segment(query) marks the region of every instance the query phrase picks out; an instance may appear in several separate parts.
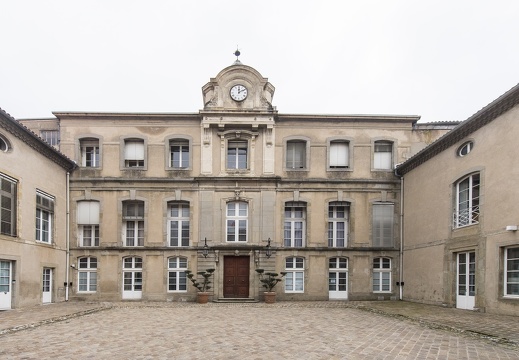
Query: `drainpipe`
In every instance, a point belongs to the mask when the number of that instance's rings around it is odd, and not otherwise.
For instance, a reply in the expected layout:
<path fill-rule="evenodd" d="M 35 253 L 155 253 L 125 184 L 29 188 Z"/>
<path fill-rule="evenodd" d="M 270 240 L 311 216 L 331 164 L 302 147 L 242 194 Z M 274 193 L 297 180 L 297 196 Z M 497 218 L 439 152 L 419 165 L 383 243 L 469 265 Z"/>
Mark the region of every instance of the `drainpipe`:
<path fill-rule="evenodd" d="M 404 241 L 403 230 L 403 220 L 404 210 L 403 212 L 404 204 L 404 178 L 402 175 L 400 178 L 400 259 L 399 266 L 400 264 L 399 275 L 399 300 L 403 300 L 403 245 Z"/>
<path fill-rule="evenodd" d="M 69 188 L 70 174 L 68 171 L 66 174 L 66 270 L 66 274 L 65 297 L 65 301 L 69 301 L 69 270 L 70 266 L 69 262 L 70 246 L 70 217 L 69 192 Z"/>

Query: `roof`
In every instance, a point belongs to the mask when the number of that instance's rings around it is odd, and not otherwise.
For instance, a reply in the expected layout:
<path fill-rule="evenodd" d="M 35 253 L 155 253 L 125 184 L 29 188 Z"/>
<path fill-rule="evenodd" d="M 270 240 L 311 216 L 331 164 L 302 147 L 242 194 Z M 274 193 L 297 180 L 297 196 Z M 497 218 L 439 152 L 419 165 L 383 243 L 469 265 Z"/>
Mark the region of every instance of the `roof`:
<path fill-rule="evenodd" d="M 50 145 L 29 129 L 17 121 L 10 115 L 2 109 L 0 107 L 0 128 L 4 129 L 19 139 L 27 144 L 37 152 L 41 154 L 68 171 L 72 171 L 77 167 L 76 163 Z"/>
<path fill-rule="evenodd" d="M 452 130 L 431 144 L 397 167 L 396 172 L 399 175 L 404 175 L 425 162 L 457 143 L 511 109 L 515 106 L 519 104 L 519 83 L 517 85 L 461 123 Z"/>

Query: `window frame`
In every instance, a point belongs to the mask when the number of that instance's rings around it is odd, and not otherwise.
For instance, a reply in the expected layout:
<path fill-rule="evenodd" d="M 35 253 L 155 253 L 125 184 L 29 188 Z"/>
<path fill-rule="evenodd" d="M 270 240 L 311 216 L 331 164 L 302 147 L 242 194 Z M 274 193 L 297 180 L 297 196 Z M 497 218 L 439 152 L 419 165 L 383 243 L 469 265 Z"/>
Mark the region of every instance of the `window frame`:
<path fill-rule="evenodd" d="M 101 149 L 100 142 L 99 138 L 91 137 L 84 137 L 79 139 L 80 157 L 80 162 L 82 167 L 87 168 L 101 168 Z M 86 150 L 91 147 L 93 150 L 93 159 L 88 159 L 87 155 L 90 153 Z M 90 164 L 86 164 L 89 162 L 90 160 Z"/>
<path fill-rule="evenodd" d="M 349 225 L 350 203 L 341 201 L 333 201 L 328 203 L 328 247 L 335 248 L 344 248 L 348 246 L 349 234 Z M 341 222 L 344 226 L 342 230 L 344 232 L 342 240 L 342 246 L 339 245 L 339 236 L 340 229 L 338 229 Z M 339 213 L 337 208 L 343 207 L 344 218 L 343 216 L 342 218 L 335 216 Z"/>
<path fill-rule="evenodd" d="M 77 289 L 78 293 L 93 293 L 97 292 L 97 276 L 98 262 L 96 257 L 91 256 L 84 257 L 78 258 L 78 262 L 77 266 L 78 272 L 78 287 Z M 83 284 L 88 289 L 84 290 L 81 289 L 82 283 L 82 280 L 87 280 L 85 284 Z M 86 278 L 82 279 L 82 278 L 81 274 L 84 274 Z M 86 266 L 82 266 L 83 262 Z M 94 262 L 95 267 L 92 266 Z M 85 259 L 87 261 L 81 261 Z"/>
<path fill-rule="evenodd" d="M 124 247 L 143 247 L 145 240 L 145 202 L 141 200 L 127 200 L 123 201 L 122 212 L 122 218 L 123 224 L 122 228 L 123 244 Z M 127 215 L 129 205 L 130 206 L 137 206 L 136 210 L 135 215 Z M 133 232 L 133 236 L 131 237 L 133 240 L 133 244 L 129 245 L 129 238 L 128 236 L 129 232 Z M 141 206 L 142 208 L 142 216 L 141 213 Z M 142 231 L 142 236 L 139 235 Z M 128 226 L 131 224 L 133 226 Z"/>
<path fill-rule="evenodd" d="M 178 256 L 174 256 L 167 259 L 167 265 L 168 269 L 167 272 L 168 276 L 167 285 L 167 293 L 185 293 L 188 291 L 187 276 L 186 272 L 188 269 L 188 260 L 186 257 Z M 178 267 L 172 267 L 172 260 L 175 260 L 175 264 Z M 174 279 L 175 284 L 172 284 L 172 279 Z M 181 261 L 185 262 L 185 264 L 182 264 Z M 179 266 L 181 265 L 185 265 L 184 267 Z M 175 276 L 171 277 L 173 273 Z M 173 286 L 176 289 L 172 289 Z"/>
<path fill-rule="evenodd" d="M 298 138 L 287 139 L 285 143 L 285 157 L 284 166 L 286 171 L 307 171 L 309 168 L 309 140 L 307 139 L 296 137 Z M 302 157 L 302 159 L 296 160 L 297 152 L 297 147 L 299 145 L 301 153 L 299 157 Z M 296 164 L 300 161 L 301 166 L 297 167 Z"/>
<path fill-rule="evenodd" d="M 351 171 L 352 166 L 351 163 L 351 140 L 339 138 L 339 139 L 328 139 L 327 153 L 328 157 L 327 166 L 327 171 Z M 333 148 L 339 145 L 345 145 L 346 150 L 345 159 L 345 165 L 332 165 L 334 154 Z M 339 149 L 335 151 L 339 152 Z"/>
<path fill-rule="evenodd" d="M 225 207 L 226 211 L 225 224 L 226 233 L 225 234 L 225 238 L 227 243 L 247 243 L 248 241 L 249 229 L 248 231 L 249 221 L 249 203 L 240 199 L 239 201 L 231 201 L 227 202 Z M 241 211 L 245 211 L 245 215 L 239 215 L 243 212 Z M 245 230 L 245 234 L 239 232 L 242 230 Z M 229 214 L 232 210 L 235 214 Z M 243 204 L 244 208 L 240 208 Z M 242 240 L 239 239 L 244 237 L 244 239 Z M 233 231 L 229 230 L 233 229 Z M 233 223 L 234 225 L 230 224 Z"/>
<path fill-rule="evenodd" d="M 373 258 L 372 274 L 373 278 L 372 285 L 372 293 L 392 293 L 392 258 L 383 256 Z M 384 263 L 385 259 L 389 265 L 388 267 L 384 267 Z M 378 274 L 378 279 L 375 279 L 375 274 Z M 383 279 L 385 274 L 387 274 L 387 279 Z M 387 290 L 384 289 L 384 285 L 388 286 Z M 387 284 L 384 284 L 384 280 L 387 280 Z M 379 267 L 376 266 L 378 261 Z"/>
<path fill-rule="evenodd" d="M 235 171 L 244 171 L 249 170 L 250 166 L 250 158 L 249 160 L 250 152 L 250 145 L 248 139 L 236 138 L 227 139 L 226 154 L 226 170 Z M 245 149 L 245 167 L 240 167 L 240 160 L 243 156 L 243 154 L 239 154 L 239 149 Z M 231 156 L 235 157 L 234 158 L 234 164 L 231 164 Z M 231 150 L 235 150 L 236 152 L 234 155 L 230 154 Z M 235 145 L 232 148 L 230 144 L 240 144 L 243 146 Z"/>
<path fill-rule="evenodd" d="M 458 147 L 456 152 L 457 156 L 462 157 L 466 156 L 473 150 L 474 146 L 474 141 L 472 140 L 468 140 L 463 143 Z"/>
<path fill-rule="evenodd" d="M 395 162 L 395 142 L 391 140 L 383 139 L 373 141 L 373 170 L 378 171 L 393 171 L 393 165 Z M 389 161 L 386 159 L 382 159 L 383 155 L 381 154 L 389 154 L 390 154 L 389 164 L 379 165 L 380 163 Z M 382 146 L 390 147 L 391 151 L 377 151 L 377 147 L 378 148 Z"/>
<path fill-rule="evenodd" d="M 76 203 L 77 218 L 76 222 L 78 226 L 78 245 L 81 247 L 98 247 L 100 238 L 100 202 L 93 200 L 81 200 Z M 90 245 L 85 245 L 85 239 L 90 238 Z M 90 236 L 85 236 L 89 231 Z"/>
<path fill-rule="evenodd" d="M 504 259 L 503 268 L 503 296 L 506 298 L 519 299 L 519 245 L 513 245 L 515 246 L 506 247 L 504 248 L 503 261 Z M 508 252 L 515 249 L 518 253 L 516 256 L 510 259 Z M 516 293 L 510 293 L 508 290 L 509 285 L 514 285 L 517 289 Z M 510 274 L 515 274 L 515 278 L 514 281 L 509 281 Z M 514 265 L 512 269 L 509 269 L 509 261 L 513 261 Z"/>
<path fill-rule="evenodd" d="M 455 201 L 455 207 L 453 215 L 453 229 L 479 224 L 480 210 L 481 182 L 481 175 L 479 172 L 475 172 L 464 177 L 454 183 Z M 467 199 L 460 199 L 461 193 L 467 191 Z M 461 184 L 465 182 L 467 180 L 467 189 L 460 189 Z M 462 202 L 467 204 L 463 209 L 460 209 Z M 466 215 L 462 214 L 466 211 Z"/>
<path fill-rule="evenodd" d="M 17 203 L 18 181 L 4 174 L 0 173 L 0 234 L 15 237 L 17 236 Z M 6 203 L 10 203 L 10 209 L 3 207 Z M 3 229 L 9 226 L 9 231 Z M 9 199 L 8 201 L 4 201 L 5 198 Z M 8 192 L 7 187 L 11 187 Z M 9 212 L 9 216 L 5 215 Z"/>
<path fill-rule="evenodd" d="M 52 146 L 58 146 L 60 143 L 60 134 L 59 130 L 45 129 L 44 130 L 40 130 L 40 138 L 46 142 L 48 144 Z"/>
<path fill-rule="evenodd" d="M 328 259 L 328 291 L 342 291 L 349 292 L 348 280 L 349 282 L 349 258 L 342 256 L 335 256 Z M 345 284 L 341 284 L 341 278 L 336 276 L 333 280 L 336 282 L 332 284 L 332 280 L 332 276 L 330 276 L 332 273 L 336 275 L 340 273 L 345 273 Z M 344 290 L 337 290 L 337 287 L 340 287 L 342 285 L 346 286 Z M 335 266 L 332 267 L 332 261 L 335 262 Z M 341 264 L 345 264 L 345 266 L 340 266 Z"/>
<path fill-rule="evenodd" d="M 285 258 L 285 270 L 286 274 L 284 278 L 284 289 L 285 293 L 304 293 L 305 273 L 305 261 L 304 257 L 293 256 Z"/>
<path fill-rule="evenodd" d="M 376 202 L 372 204 L 372 246 L 378 248 L 393 248 L 395 245 L 394 226 L 395 218 L 395 204 L 390 202 Z M 379 211 L 378 209 L 386 211 L 387 209 L 391 210 L 386 214 L 377 215 Z M 385 215 L 383 216 L 390 214 L 391 219 L 387 219 L 379 217 Z M 386 231 L 388 237 L 386 240 Z M 391 243 L 387 243 L 388 240 Z"/>
<path fill-rule="evenodd" d="M 40 190 L 36 190 L 36 213 L 35 238 L 37 242 L 48 244 L 52 244 L 54 239 L 53 238 L 54 215 L 55 207 L 55 197 Z M 48 205 L 44 204 L 44 202 L 48 202 Z"/>
<path fill-rule="evenodd" d="M 299 201 L 289 201 L 284 204 L 284 213 L 283 242 L 283 246 L 287 248 L 302 248 L 306 246 L 306 237 L 307 215 L 307 203 Z M 301 243 L 299 246 L 297 243 L 298 238 L 296 236 L 296 232 L 301 231 Z M 297 217 L 297 208 L 302 208 L 301 213 L 301 217 Z M 296 224 L 302 224 L 299 230 L 296 225 Z M 290 211 L 290 217 L 287 217 L 287 211 Z M 289 237 L 288 235 L 287 231 L 289 231 Z M 291 210 L 287 210 L 288 207 Z"/>
<path fill-rule="evenodd" d="M 191 168 L 191 142 L 189 139 L 176 137 L 169 139 L 168 144 L 168 168 L 175 170 L 187 170 Z M 175 166 L 175 155 L 173 155 L 177 153 L 179 154 L 178 166 Z M 174 147 L 179 147 L 179 151 L 174 151 Z"/>
<path fill-rule="evenodd" d="M 190 203 L 186 201 L 169 201 L 167 204 L 167 243 L 169 247 L 190 247 Z M 173 232 L 173 224 L 178 223 L 176 230 L 176 236 L 172 238 Z M 184 231 L 187 231 L 187 241 L 184 235 Z M 178 216 L 173 216 L 175 208 Z M 172 244 L 175 239 L 176 241 L 176 245 Z M 187 224 L 187 229 L 183 228 Z M 187 211 L 187 214 L 184 212 Z"/>
<path fill-rule="evenodd" d="M 147 170 L 147 164 L 148 166 L 147 157 L 147 139 L 140 137 L 133 136 L 121 139 L 121 170 Z M 128 157 L 127 151 L 128 153 L 130 149 L 127 146 L 132 143 L 138 145 L 136 144 L 142 145 L 142 157 L 140 153 L 134 155 L 135 159 L 126 158 Z M 135 151 L 137 152 L 138 148 L 136 147 Z"/>
<path fill-rule="evenodd" d="M 1 134 L 0 135 L 0 152 L 7 153 L 11 151 L 12 150 L 12 146 L 9 140 Z"/>

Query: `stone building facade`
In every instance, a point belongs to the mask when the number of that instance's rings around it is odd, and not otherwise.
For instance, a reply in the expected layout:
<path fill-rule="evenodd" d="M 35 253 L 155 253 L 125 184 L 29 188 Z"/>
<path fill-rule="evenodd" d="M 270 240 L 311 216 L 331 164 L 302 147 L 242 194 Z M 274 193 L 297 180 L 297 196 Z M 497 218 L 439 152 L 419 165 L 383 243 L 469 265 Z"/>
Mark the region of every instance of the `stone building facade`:
<path fill-rule="evenodd" d="M 109 113 L 55 112 L 55 130 L 59 130 L 59 149 L 78 164 L 70 179 L 70 277 L 74 281 L 69 298 L 80 300 L 126 300 L 193 301 L 197 290 L 186 281 L 185 270 L 198 271 L 215 268 L 213 299 L 243 298 L 261 300 L 263 295 L 256 269 L 288 273 L 276 289 L 279 300 L 376 299 L 396 299 L 401 297 L 400 180 L 394 173 L 395 165 L 406 160 L 453 128 L 454 123 L 418 124 L 419 116 L 281 114 L 272 104 L 275 88 L 257 70 L 237 62 L 223 70 L 202 87 L 203 109 L 195 113 Z M 37 132 L 52 124 L 47 120 L 22 120 L 24 125 Z"/>

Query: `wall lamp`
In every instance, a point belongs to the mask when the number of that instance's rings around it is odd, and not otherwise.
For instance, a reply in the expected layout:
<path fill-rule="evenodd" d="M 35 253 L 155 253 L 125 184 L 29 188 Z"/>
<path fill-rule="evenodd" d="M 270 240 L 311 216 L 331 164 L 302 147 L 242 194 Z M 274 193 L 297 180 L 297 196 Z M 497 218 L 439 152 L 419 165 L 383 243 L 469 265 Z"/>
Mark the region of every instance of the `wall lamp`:
<path fill-rule="evenodd" d="M 204 241 L 204 245 L 202 250 L 202 254 L 204 258 L 208 258 L 207 257 L 209 253 L 209 248 L 207 244 L 207 238 L 205 238 Z"/>
<path fill-rule="evenodd" d="M 266 248 L 266 249 L 265 253 L 267 258 L 270 258 L 272 255 L 271 243 L 271 239 L 269 237 L 268 242 Z"/>

